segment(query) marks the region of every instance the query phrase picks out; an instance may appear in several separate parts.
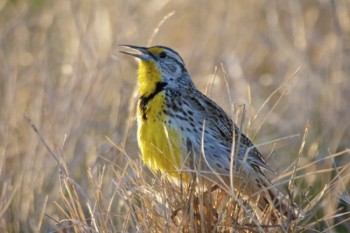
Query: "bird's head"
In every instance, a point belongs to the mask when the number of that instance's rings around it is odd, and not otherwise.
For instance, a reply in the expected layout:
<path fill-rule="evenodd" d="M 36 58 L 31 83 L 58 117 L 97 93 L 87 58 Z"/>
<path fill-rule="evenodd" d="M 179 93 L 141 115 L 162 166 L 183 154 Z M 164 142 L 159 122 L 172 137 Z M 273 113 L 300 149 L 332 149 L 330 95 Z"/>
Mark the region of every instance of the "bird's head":
<path fill-rule="evenodd" d="M 185 67 L 184 62 L 178 53 L 170 48 L 163 46 L 142 47 L 130 45 L 121 45 L 134 51 L 130 52 L 126 51 L 121 51 L 122 53 L 130 55 L 140 59 L 139 64 L 138 79 L 140 95 L 146 96 L 150 94 L 156 89 L 157 83 L 161 83 L 167 88 L 181 89 L 185 88 L 189 85 L 192 85 L 192 82 Z"/>

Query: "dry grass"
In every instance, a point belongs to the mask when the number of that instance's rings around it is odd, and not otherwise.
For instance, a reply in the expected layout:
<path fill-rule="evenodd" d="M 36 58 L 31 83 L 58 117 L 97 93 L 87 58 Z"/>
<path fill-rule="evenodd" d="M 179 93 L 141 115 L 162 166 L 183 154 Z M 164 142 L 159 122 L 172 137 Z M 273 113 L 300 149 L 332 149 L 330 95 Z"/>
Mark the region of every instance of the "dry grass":
<path fill-rule="evenodd" d="M 349 144 L 350 94 L 350 4 L 346 1 L 220 1 L 150 1 L 146 4 L 142 1 L 79 0 L 75 1 L 4 1 L 0 2 L 0 206 L 0 232 L 53 232 L 57 231 L 112 232 L 178 232 L 183 231 L 256 232 L 260 231 L 281 232 L 350 232 L 350 158 Z M 134 114 L 135 106 L 136 62 L 117 53 L 117 44 L 163 44 L 180 51 L 198 88 L 205 91 L 241 124 L 243 129 L 259 145 L 272 167 L 276 168 L 278 177 L 271 177 L 282 190 L 290 190 L 291 197 L 308 213 L 307 218 L 297 224 L 286 220 L 274 226 L 257 224 L 255 215 L 244 212 L 250 208 L 217 190 L 208 196 L 202 190 L 178 189 L 159 176 L 155 176 L 143 167 L 138 155 Z M 240 103 L 246 108 L 244 120 L 240 121 L 241 112 Z M 24 116 L 33 121 L 31 125 Z M 171 218 L 177 208 L 178 214 Z"/>

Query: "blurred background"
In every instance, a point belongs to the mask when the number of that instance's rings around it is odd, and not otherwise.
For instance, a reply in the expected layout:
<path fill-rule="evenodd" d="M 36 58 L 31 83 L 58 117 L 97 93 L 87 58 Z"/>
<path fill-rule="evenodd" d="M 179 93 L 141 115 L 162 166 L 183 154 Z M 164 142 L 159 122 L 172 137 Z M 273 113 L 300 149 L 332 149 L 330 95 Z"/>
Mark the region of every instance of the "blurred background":
<path fill-rule="evenodd" d="M 221 1 L 113 0 L 64 0 L 56 1 L 0 0 L 0 213 L 0 232 L 48 232 L 59 221 L 68 218 L 60 207 L 62 202 L 62 190 L 58 165 L 48 152 L 38 135 L 24 117 L 30 118 L 47 144 L 59 158 L 67 164 L 71 175 L 88 196 L 93 194 L 89 174 L 98 177 L 102 169 L 104 173 L 101 185 L 104 197 L 113 195 L 119 175 L 124 172 L 125 154 L 141 165 L 136 138 L 136 125 L 134 114 L 137 100 L 136 85 L 137 64 L 131 57 L 118 53 L 118 44 L 145 45 L 164 45 L 172 48 L 180 53 L 197 87 L 217 102 L 234 118 L 243 103 L 246 111 L 241 128 L 258 144 L 265 144 L 259 149 L 268 157 L 268 161 L 278 174 L 290 171 L 300 155 L 300 165 L 310 165 L 300 174 L 309 174 L 298 180 L 298 184 L 316 195 L 328 184 L 330 196 L 325 198 L 318 208 L 319 215 L 350 211 L 349 177 L 350 102 L 350 2 L 346 0 L 308 0 L 282 1 L 274 0 L 252 1 Z M 337 223 L 336 231 L 347 232 L 350 226 L 349 215 L 341 219 L 333 218 L 315 225 L 318 230 L 322 231 Z M 308 137 L 302 140 L 306 128 Z M 329 185 L 335 179 L 342 182 Z M 306 145 L 300 150 L 303 141 Z"/>

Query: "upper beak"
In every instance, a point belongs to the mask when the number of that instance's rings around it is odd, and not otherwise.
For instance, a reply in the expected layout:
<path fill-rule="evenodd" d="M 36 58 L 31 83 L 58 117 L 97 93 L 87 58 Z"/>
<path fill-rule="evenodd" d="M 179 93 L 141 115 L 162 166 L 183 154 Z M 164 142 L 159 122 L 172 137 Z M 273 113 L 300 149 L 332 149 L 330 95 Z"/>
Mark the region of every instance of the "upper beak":
<path fill-rule="evenodd" d="M 151 60 L 152 58 L 152 57 L 148 51 L 149 50 L 145 47 L 141 47 L 132 45 L 119 45 L 122 47 L 128 48 L 134 50 L 130 52 L 124 51 L 118 51 L 120 52 L 129 55 L 139 58 L 143 60 Z"/>

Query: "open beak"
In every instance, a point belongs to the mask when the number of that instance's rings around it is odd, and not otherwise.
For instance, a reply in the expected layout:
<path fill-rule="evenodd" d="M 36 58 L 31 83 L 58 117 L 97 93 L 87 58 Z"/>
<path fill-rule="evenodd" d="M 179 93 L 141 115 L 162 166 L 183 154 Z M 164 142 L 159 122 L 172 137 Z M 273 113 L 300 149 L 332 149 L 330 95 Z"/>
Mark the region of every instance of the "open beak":
<path fill-rule="evenodd" d="M 125 51 L 120 51 L 118 52 L 133 56 L 139 58 L 143 60 L 152 60 L 152 57 L 148 51 L 146 47 L 142 47 L 130 45 L 119 45 L 122 47 L 128 48 L 133 50 L 129 52 Z"/>

